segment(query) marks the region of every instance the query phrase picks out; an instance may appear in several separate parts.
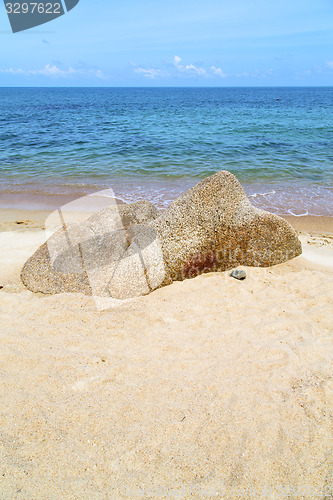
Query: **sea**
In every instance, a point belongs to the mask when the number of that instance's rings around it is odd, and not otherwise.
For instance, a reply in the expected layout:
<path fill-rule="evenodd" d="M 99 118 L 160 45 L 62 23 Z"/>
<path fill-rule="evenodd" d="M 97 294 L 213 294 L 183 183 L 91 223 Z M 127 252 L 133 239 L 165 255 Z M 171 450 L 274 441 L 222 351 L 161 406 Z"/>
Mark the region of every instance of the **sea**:
<path fill-rule="evenodd" d="M 105 189 L 112 189 L 117 198 L 125 202 L 147 199 L 160 208 L 166 208 L 172 200 L 204 178 L 220 170 L 228 170 L 236 176 L 254 205 L 277 214 L 302 216 L 306 215 L 333 216 L 333 87 L 305 88 L 252 88 L 0 88 L 0 208 L 53 209 L 70 200 Z"/>

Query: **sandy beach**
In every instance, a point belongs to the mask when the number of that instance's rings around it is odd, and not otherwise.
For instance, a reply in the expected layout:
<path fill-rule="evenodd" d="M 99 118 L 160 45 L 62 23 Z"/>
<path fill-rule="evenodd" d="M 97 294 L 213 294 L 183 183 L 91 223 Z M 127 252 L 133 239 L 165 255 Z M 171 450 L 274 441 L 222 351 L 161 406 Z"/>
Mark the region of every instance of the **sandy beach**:
<path fill-rule="evenodd" d="M 252 499 L 271 498 L 314 499 L 333 498 L 333 341 L 332 330 L 333 272 L 333 218 L 313 217 L 289 217 L 289 221 L 299 233 L 304 254 L 289 262 L 268 268 L 247 268 L 247 280 L 240 281 L 230 278 L 229 272 L 210 273 L 165 287 L 109 310 L 98 312 L 91 297 L 67 293 L 50 296 L 29 292 L 21 283 L 19 273 L 24 262 L 45 240 L 44 222 L 49 212 L 2 210 L 0 216 L 0 302 L 1 327 L 0 498 L 7 499 L 209 498 Z"/>

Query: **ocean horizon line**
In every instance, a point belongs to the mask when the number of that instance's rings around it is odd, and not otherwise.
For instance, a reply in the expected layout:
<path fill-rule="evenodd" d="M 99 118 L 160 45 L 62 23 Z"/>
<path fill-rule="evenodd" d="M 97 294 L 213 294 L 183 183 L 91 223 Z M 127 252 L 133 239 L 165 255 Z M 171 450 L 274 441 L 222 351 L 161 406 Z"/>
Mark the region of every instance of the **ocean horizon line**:
<path fill-rule="evenodd" d="M 204 85 L 137 85 L 134 86 L 130 85 L 98 85 L 100 86 L 92 85 L 59 85 L 55 86 L 51 85 L 37 85 L 2 86 L 0 83 L 0 89 L 19 89 L 23 88 L 30 89 L 60 89 L 62 88 L 75 89 L 128 89 L 199 89 L 274 89 L 278 88 L 285 89 L 310 89 L 323 88 L 332 89 L 333 85 L 245 85 L 222 85 L 218 86 L 214 85 L 210 86 Z"/>

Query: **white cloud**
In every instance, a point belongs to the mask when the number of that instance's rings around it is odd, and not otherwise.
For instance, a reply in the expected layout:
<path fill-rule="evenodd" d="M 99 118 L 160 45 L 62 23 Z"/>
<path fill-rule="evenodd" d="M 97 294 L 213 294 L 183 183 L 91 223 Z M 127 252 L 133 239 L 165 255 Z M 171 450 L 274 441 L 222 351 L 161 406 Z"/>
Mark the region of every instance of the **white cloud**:
<path fill-rule="evenodd" d="M 332 69 L 333 69 L 333 61 L 327 61 L 327 66 Z"/>
<path fill-rule="evenodd" d="M 185 66 L 186 71 L 192 71 L 200 75 L 206 75 L 206 70 L 202 68 L 199 68 L 195 66 L 192 64 Z"/>
<path fill-rule="evenodd" d="M 222 68 L 214 67 L 216 66 L 211 66 L 210 69 L 213 75 L 214 75 L 218 76 L 222 78 L 226 78 L 227 76 L 228 75 L 223 72 Z"/>
<path fill-rule="evenodd" d="M 48 77 L 58 77 L 81 76 L 87 76 L 94 77 L 100 79 L 104 79 L 104 76 L 101 70 L 91 69 L 76 69 L 72 67 L 68 67 L 67 69 L 62 69 L 55 65 L 47 64 L 43 68 L 35 70 L 25 70 L 21 68 L 13 69 L 14 68 L 4 69 L 0 69 L 0 73 L 4 73 L 22 75 L 27 75 L 25 76 L 34 75 L 40 75 Z"/>
<path fill-rule="evenodd" d="M 196 66 L 192 64 L 186 65 L 181 64 L 182 58 L 178 57 L 180 56 L 175 56 L 174 59 L 174 65 L 179 71 L 184 72 L 189 72 L 193 74 L 196 74 L 204 76 L 208 73 L 206 71 L 204 68 L 196 67 Z"/>
<path fill-rule="evenodd" d="M 229 75 L 223 72 L 222 68 L 214 66 L 210 66 L 210 68 L 206 70 L 205 68 L 196 66 L 193 64 L 188 64 L 186 65 L 182 63 L 182 58 L 176 54 L 173 59 L 173 68 L 169 71 L 157 68 L 146 68 L 137 66 L 133 63 L 130 64 L 135 68 L 133 70 L 134 72 L 143 76 L 146 78 L 151 79 L 179 76 L 181 74 L 188 77 L 194 77 L 201 76 L 207 78 L 213 78 L 217 77 L 221 78 L 225 78 Z"/>
<path fill-rule="evenodd" d="M 76 74 L 81 74 L 81 70 L 75 70 L 71 67 L 65 70 L 59 68 L 55 65 L 53 65 L 47 64 L 43 69 L 34 71 L 29 71 L 29 74 L 38 74 L 46 76 L 62 76 L 60 77 Z"/>
<path fill-rule="evenodd" d="M 146 68 L 136 67 L 134 70 L 135 73 L 141 74 L 147 78 L 151 79 L 155 79 L 159 77 L 169 76 L 169 73 L 166 72 L 159 69 L 151 68 Z"/>
<path fill-rule="evenodd" d="M 178 69 L 179 67 L 180 65 L 181 67 L 180 63 L 182 59 L 178 56 L 175 56 L 174 59 L 174 64 Z"/>

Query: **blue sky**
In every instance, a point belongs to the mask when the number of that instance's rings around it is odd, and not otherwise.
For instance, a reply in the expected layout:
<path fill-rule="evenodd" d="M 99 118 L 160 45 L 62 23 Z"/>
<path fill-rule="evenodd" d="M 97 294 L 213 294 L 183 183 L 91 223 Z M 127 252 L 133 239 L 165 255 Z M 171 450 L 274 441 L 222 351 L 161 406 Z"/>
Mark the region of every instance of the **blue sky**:
<path fill-rule="evenodd" d="M 298 86 L 333 85 L 333 0 L 327 0 L 210 0 L 169 0 L 164 3 L 151 0 L 127 0 L 122 2 L 109 0 L 80 0 L 79 4 L 64 16 L 36 28 L 15 34 L 11 33 L 4 5 L 0 3 L 0 39 L 2 48 L 0 58 L 0 86 L 274 86 L 293 85 Z"/>

